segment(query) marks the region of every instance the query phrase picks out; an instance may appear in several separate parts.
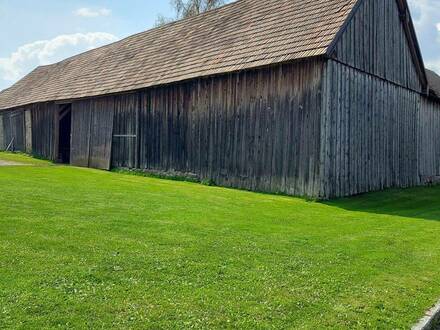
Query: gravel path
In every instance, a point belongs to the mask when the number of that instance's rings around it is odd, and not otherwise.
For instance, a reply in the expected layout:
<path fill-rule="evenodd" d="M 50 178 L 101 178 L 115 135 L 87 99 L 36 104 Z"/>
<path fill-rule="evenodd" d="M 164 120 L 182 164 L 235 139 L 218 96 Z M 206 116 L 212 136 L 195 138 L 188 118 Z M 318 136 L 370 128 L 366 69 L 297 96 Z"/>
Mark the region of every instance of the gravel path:
<path fill-rule="evenodd" d="M 3 166 L 18 166 L 27 165 L 22 163 L 10 161 L 0 160 L 0 167 Z"/>

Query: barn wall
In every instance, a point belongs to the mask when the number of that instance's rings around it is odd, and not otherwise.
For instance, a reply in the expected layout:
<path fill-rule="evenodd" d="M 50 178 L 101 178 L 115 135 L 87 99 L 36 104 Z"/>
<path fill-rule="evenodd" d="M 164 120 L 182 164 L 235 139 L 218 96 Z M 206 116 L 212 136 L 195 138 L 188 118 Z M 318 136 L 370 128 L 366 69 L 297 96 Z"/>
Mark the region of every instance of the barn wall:
<path fill-rule="evenodd" d="M 436 101 L 425 98 L 423 98 L 421 104 L 421 108 L 419 112 L 419 164 L 420 172 L 423 181 L 430 181 L 434 177 L 440 177 L 440 101 Z"/>
<path fill-rule="evenodd" d="M 114 111 L 115 97 L 110 96 L 98 98 L 76 101 L 72 103 L 72 115 L 71 160 L 72 165 L 104 169 L 110 169 L 112 141 Z"/>
<path fill-rule="evenodd" d="M 296 195 L 318 196 L 320 189 L 319 158 L 320 154 L 321 81 L 323 62 L 312 60 L 298 63 L 204 79 L 151 89 L 139 93 L 139 101 L 135 94 L 116 99 L 112 157 L 113 166 L 132 166 L 138 164 L 141 169 L 192 174 L 203 180 L 212 180 L 218 185 L 270 192 L 280 192 Z"/>
<path fill-rule="evenodd" d="M 323 138 L 323 158 L 324 195 L 328 197 L 338 197 L 352 195 L 392 187 L 407 187 L 416 185 L 420 183 L 418 160 L 418 122 L 420 105 L 422 101 L 422 95 L 333 61 L 328 61 L 324 91 L 324 112 L 322 124 Z"/>
<path fill-rule="evenodd" d="M 6 148 L 5 143 L 4 130 L 3 117 L 3 116 L 0 112 L 0 151 L 4 151 Z"/>
<path fill-rule="evenodd" d="M 11 129 L 7 127 L 10 125 L 9 118 L 6 111 L 2 111 L 4 112 L 0 112 L 0 151 L 2 151 L 6 150 L 10 141 L 10 136 L 7 136 L 7 132 L 11 131 L 9 130 Z"/>
<path fill-rule="evenodd" d="M 0 133 L 2 136 L 0 139 L 1 144 L 0 145 L 1 150 L 6 150 L 9 146 L 9 150 L 14 151 L 25 151 L 25 143 L 26 135 L 25 130 L 24 111 L 21 109 L 17 109 L 12 111 L 4 111 L 0 113 L 2 128 L 0 129 Z"/>
<path fill-rule="evenodd" d="M 417 91 L 421 91 L 421 84 L 413 58 L 410 50 L 409 43 L 402 20 L 407 19 L 400 14 L 396 0 L 362 0 L 360 6 L 342 35 L 335 48 L 336 52 L 334 55 L 335 59 L 360 70 L 370 73 L 394 83 Z"/>
<path fill-rule="evenodd" d="M 71 142 L 71 153 L 70 158 L 71 164 L 76 166 L 89 167 L 90 144 L 91 117 L 92 113 L 90 106 L 91 105 L 90 101 L 79 101 L 72 104 L 72 112 L 71 114 L 72 118 L 71 135 L 72 135 Z"/>
<path fill-rule="evenodd" d="M 52 160 L 56 160 L 57 156 L 57 115 L 58 106 L 53 103 L 39 103 L 29 107 L 32 126 L 31 130 L 32 142 L 32 154 L 45 159 Z"/>
<path fill-rule="evenodd" d="M 13 147 L 15 151 L 20 151 L 24 152 L 25 150 L 25 128 L 24 111 L 22 110 L 18 110 L 20 111 L 15 111 L 10 114 L 11 130 L 12 128 L 11 135 L 14 139 Z"/>
<path fill-rule="evenodd" d="M 24 113 L 25 117 L 25 152 L 29 154 L 32 154 L 32 110 L 30 109 L 26 109 Z"/>
<path fill-rule="evenodd" d="M 138 137 L 140 102 L 140 93 L 134 93 L 115 97 L 114 122 L 113 132 L 112 159 L 112 167 L 134 168 L 138 167 L 138 158 L 139 154 L 138 147 Z"/>

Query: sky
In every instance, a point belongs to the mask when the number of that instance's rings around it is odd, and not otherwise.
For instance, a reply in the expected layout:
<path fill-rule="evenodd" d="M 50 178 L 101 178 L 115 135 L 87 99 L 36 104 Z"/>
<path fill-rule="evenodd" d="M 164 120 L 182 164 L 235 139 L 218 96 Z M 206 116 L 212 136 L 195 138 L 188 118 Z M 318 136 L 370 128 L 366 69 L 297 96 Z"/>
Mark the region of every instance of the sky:
<path fill-rule="evenodd" d="M 135 33 L 143 31 L 153 27 L 158 15 L 174 16 L 168 0 L 0 0 L 0 90 L 8 87 L 38 66 L 57 62 L 65 58 L 82 52 L 120 39 Z M 412 14 L 426 66 L 440 73 L 440 0 L 409 0 Z"/>

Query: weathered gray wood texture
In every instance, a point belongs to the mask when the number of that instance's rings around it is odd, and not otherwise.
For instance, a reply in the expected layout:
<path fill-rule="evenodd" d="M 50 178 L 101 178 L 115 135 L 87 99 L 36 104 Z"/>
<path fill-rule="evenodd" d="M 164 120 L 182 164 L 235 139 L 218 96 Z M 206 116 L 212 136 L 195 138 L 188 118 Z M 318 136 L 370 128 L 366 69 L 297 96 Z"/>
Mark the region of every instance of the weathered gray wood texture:
<path fill-rule="evenodd" d="M 70 160 L 72 165 L 85 167 L 89 167 L 90 142 L 91 118 L 92 112 L 90 108 L 90 102 L 86 101 L 79 101 L 72 104 L 72 109 L 71 118 L 72 122 L 71 133 L 72 137 L 71 142 L 71 155 Z"/>
<path fill-rule="evenodd" d="M 138 148 L 138 135 L 139 123 L 138 116 L 140 109 L 140 103 L 139 105 L 140 96 L 139 92 L 115 97 L 115 112 L 113 132 L 112 159 L 112 166 L 115 167 L 134 168 L 138 166 L 137 161 L 139 155 Z"/>
<path fill-rule="evenodd" d="M 424 97 L 421 102 L 421 108 L 419 112 L 418 126 L 419 132 L 419 166 L 421 177 L 425 180 L 433 177 L 440 176 L 440 101 L 429 100 Z"/>
<path fill-rule="evenodd" d="M 110 167 L 112 140 L 114 109 L 114 97 L 110 96 L 100 98 L 77 101 L 72 103 L 72 118 L 71 163 L 77 166 L 90 167 L 102 169 L 109 169 Z"/>
<path fill-rule="evenodd" d="M 56 140 L 57 138 L 57 123 L 56 125 L 57 117 L 57 112 L 58 106 L 53 103 L 41 103 L 30 106 L 32 126 L 32 153 L 37 156 L 45 159 L 56 160 L 57 156 Z"/>
<path fill-rule="evenodd" d="M 395 0 L 362 0 L 359 7 L 336 46 L 335 59 L 360 70 L 377 76 L 404 87 L 418 91 L 422 89 L 420 78 L 417 72 L 416 59 L 411 53 L 409 40 L 405 31 L 405 26 L 407 17 L 399 8 Z"/>
<path fill-rule="evenodd" d="M 329 61 L 327 67 L 323 101 L 325 110 L 322 118 L 323 146 L 322 150 L 324 187 L 323 197 L 336 197 L 352 195 L 375 190 L 379 190 L 390 187 L 404 187 L 413 186 L 419 184 L 418 153 L 418 117 L 422 95 L 333 61 Z"/>
<path fill-rule="evenodd" d="M 25 127 L 24 112 L 22 109 L 21 111 L 15 112 L 12 113 L 10 118 L 12 129 L 12 135 L 14 138 L 14 150 L 25 152 Z"/>
<path fill-rule="evenodd" d="M 232 74 L 152 89 L 141 93 L 141 102 L 139 138 L 139 167 L 143 169 L 192 173 L 205 180 L 212 180 L 219 185 L 261 191 L 315 196 L 319 190 L 320 177 L 319 170 L 320 145 L 321 87 L 323 61 L 310 60 L 297 63 Z"/>
<path fill-rule="evenodd" d="M 30 109 L 26 109 L 24 113 L 25 117 L 25 152 L 29 154 L 32 154 L 32 112 Z"/>
<path fill-rule="evenodd" d="M 0 139 L 1 144 L 0 145 L 1 150 L 5 150 L 9 147 L 9 151 L 25 151 L 25 132 L 24 111 L 21 109 L 15 109 L 15 110 L 3 112 L 0 114 L 1 118 L 2 127 L 0 130 L 2 136 Z"/>
<path fill-rule="evenodd" d="M 5 144 L 4 127 L 3 120 L 3 116 L 4 115 L 0 114 L 0 151 L 4 151 L 6 148 Z"/>
<path fill-rule="evenodd" d="M 409 36 L 409 23 L 406 9 L 395 1 L 371 0 L 362 0 L 360 4 L 335 46 L 335 52 L 331 55 L 334 59 L 327 63 L 323 90 L 322 143 L 322 197 L 339 197 L 392 187 L 406 187 L 419 184 L 423 175 L 435 175 L 440 157 L 437 151 L 440 132 L 436 129 L 440 123 L 440 118 L 437 111 L 440 107 L 440 103 L 429 101 L 423 94 L 423 77 L 417 72 L 422 64 L 414 53 L 414 41 Z"/>

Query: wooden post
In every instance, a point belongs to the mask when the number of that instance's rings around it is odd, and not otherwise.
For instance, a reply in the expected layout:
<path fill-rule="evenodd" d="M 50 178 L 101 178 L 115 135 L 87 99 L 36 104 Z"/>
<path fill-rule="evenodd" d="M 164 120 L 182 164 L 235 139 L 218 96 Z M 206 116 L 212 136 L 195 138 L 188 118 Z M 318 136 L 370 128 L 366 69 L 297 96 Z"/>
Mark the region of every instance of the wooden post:
<path fill-rule="evenodd" d="M 32 117 L 31 110 L 26 110 L 25 113 L 25 149 L 26 153 L 31 154 L 32 152 Z M 1 142 L 0 144 L 0 149 L 1 147 Z"/>
<path fill-rule="evenodd" d="M 138 104 L 136 108 L 136 131 L 135 150 L 135 168 L 139 168 L 140 166 L 140 161 L 139 163 L 140 155 L 140 113 L 142 105 L 142 99 L 141 92 L 138 92 Z"/>

